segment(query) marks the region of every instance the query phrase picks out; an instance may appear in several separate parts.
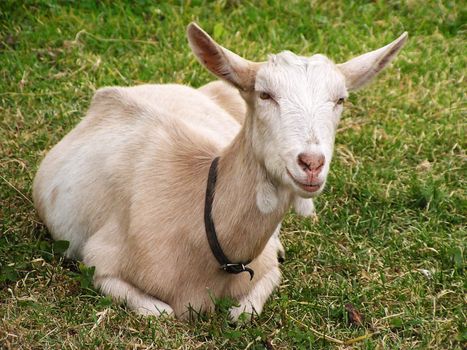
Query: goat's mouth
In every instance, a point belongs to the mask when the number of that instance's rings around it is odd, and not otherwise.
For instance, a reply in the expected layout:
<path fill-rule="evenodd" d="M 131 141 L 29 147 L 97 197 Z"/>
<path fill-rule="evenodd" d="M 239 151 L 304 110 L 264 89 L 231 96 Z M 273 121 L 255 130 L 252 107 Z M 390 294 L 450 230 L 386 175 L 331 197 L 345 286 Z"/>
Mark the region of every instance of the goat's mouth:
<path fill-rule="evenodd" d="M 290 177 L 297 186 L 307 192 L 308 192 L 312 193 L 317 191 L 321 188 L 322 184 L 322 182 L 309 183 L 305 183 L 301 182 L 294 178 L 294 177 L 287 168 L 287 172 Z"/>

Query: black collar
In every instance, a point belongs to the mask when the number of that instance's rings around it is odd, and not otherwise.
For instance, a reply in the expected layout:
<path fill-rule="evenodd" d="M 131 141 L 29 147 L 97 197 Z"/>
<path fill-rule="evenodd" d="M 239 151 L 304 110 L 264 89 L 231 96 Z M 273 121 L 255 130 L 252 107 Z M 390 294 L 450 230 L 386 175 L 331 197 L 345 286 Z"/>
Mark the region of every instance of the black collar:
<path fill-rule="evenodd" d="M 250 268 L 246 267 L 251 261 L 240 263 L 233 263 L 227 258 L 222 249 L 218 240 L 212 216 L 212 206 L 214 198 L 215 187 L 217 178 L 217 168 L 219 157 L 216 157 L 212 162 L 210 168 L 207 183 L 205 202 L 204 218 L 206 234 L 212 253 L 221 266 L 221 269 L 229 273 L 236 274 L 243 272 L 248 272 L 250 275 L 250 280 L 254 277 L 254 271 Z"/>

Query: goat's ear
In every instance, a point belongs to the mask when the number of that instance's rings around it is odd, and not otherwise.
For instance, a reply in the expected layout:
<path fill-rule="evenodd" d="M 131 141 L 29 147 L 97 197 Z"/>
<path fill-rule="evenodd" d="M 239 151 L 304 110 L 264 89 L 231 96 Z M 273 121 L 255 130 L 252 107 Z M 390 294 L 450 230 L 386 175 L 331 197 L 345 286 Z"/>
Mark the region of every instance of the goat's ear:
<path fill-rule="evenodd" d="M 408 32 L 404 32 L 400 37 L 391 43 L 381 48 L 356 57 L 338 66 L 341 71 L 345 76 L 347 89 L 351 91 L 356 90 L 360 88 L 370 81 L 391 62 L 402 48 L 407 40 L 408 36 Z"/>
<path fill-rule="evenodd" d="M 187 35 L 191 49 L 199 61 L 212 73 L 218 77 L 230 83 L 239 89 L 245 91 L 249 91 L 254 88 L 255 78 L 259 64 L 247 60 L 241 57 L 227 49 L 219 45 L 203 30 L 196 23 L 191 22 L 187 29 Z"/>

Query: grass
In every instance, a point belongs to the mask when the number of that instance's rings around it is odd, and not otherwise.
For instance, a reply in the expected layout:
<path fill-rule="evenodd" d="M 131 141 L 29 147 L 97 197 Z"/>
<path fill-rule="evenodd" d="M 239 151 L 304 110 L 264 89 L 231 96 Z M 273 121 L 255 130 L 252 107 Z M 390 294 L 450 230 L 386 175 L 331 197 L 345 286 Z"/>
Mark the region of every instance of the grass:
<path fill-rule="evenodd" d="M 0 1 L 0 348 L 36 348 L 284 349 L 462 349 L 467 345 L 465 277 L 466 220 L 465 151 L 465 4 L 461 1 L 328 1 L 324 3 L 295 1 L 187 1 L 167 3 L 140 1 L 131 4 L 118 1 Z M 318 220 L 299 219 L 291 212 L 285 219 L 282 236 L 287 252 L 282 285 L 270 298 L 262 315 L 246 325 L 230 326 L 222 303 L 218 314 L 191 324 L 173 320 L 139 317 L 90 288 L 91 269 L 62 258 L 63 243 L 53 243 L 45 227 L 38 221 L 31 200 L 31 184 L 41 158 L 83 117 L 95 89 L 102 86 L 174 82 L 199 86 L 213 79 L 191 55 L 184 34 L 187 23 L 197 20 L 217 41 L 250 59 L 263 60 L 267 54 L 287 49 L 303 55 L 320 52 L 340 61 L 390 42 L 406 29 L 410 35 L 409 42 L 393 65 L 369 88 L 351 96 L 340 127 L 332 169 L 325 193 L 316 201 Z M 353 324 L 345 305 L 349 303 L 365 317 L 362 323 Z"/>

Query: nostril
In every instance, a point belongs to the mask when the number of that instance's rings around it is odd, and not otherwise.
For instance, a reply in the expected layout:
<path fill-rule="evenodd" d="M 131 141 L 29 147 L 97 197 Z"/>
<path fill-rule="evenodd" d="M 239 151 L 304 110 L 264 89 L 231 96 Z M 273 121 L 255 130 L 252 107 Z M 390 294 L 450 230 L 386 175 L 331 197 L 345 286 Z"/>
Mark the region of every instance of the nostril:
<path fill-rule="evenodd" d="M 318 164 L 316 169 L 319 170 L 324 166 L 324 162 L 325 160 L 324 155 L 320 154 L 318 157 L 317 164 Z"/>
<path fill-rule="evenodd" d="M 302 169 L 303 170 L 309 170 L 309 163 L 304 156 L 300 155 L 299 155 L 297 160 L 299 165 Z"/>
<path fill-rule="evenodd" d="M 297 160 L 299 166 L 306 172 L 311 172 L 316 174 L 319 173 L 324 165 L 325 159 L 324 155 L 322 154 L 300 153 Z"/>

